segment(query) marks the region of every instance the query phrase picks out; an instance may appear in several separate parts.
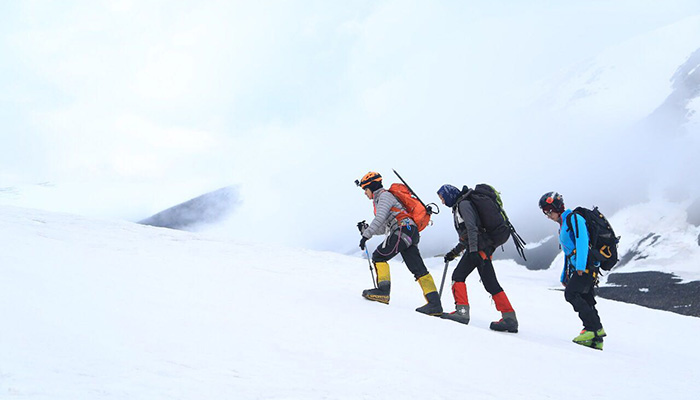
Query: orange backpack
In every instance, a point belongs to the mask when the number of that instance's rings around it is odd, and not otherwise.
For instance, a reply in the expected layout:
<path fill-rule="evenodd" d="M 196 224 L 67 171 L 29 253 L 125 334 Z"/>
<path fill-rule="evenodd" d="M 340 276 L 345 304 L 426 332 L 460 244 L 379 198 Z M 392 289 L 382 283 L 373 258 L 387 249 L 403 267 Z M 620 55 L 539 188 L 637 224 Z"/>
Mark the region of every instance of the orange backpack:
<path fill-rule="evenodd" d="M 392 211 L 400 211 L 396 218 L 398 222 L 406 218 L 411 218 L 417 225 L 420 232 L 430 223 L 430 215 L 423 204 L 413 195 L 406 185 L 397 183 L 395 183 L 387 190 L 396 197 L 399 202 L 404 206 L 405 211 L 401 211 L 396 209 L 392 209 Z"/>

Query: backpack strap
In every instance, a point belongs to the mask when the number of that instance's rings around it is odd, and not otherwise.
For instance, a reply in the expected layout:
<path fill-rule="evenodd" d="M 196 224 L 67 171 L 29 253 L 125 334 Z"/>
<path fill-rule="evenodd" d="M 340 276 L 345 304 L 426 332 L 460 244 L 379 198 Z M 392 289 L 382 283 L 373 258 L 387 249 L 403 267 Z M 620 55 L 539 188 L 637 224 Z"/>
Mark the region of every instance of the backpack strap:
<path fill-rule="evenodd" d="M 397 212 L 397 214 L 395 218 L 397 222 L 398 222 L 400 226 L 403 224 L 407 224 L 411 225 L 412 220 L 410 216 L 406 211 L 398 209 L 399 208 L 392 207 L 391 210 L 393 212 Z M 407 223 L 402 221 L 407 220 Z"/>
<path fill-rule="evenodd" d="M 573 211 L 567 216 L 566 220 L 567 224 L 567 232 L 573 230 L 572 228 L 571 221 L 572 217 L 574 217 L 575 211 Z M 575 229 L 575 237 L 578 238 L 579 236 L 578 218 L 574 218 Z"/>
<path fill-rule="evenodd" d="M 403 205 L 399 199 L 395 196 L 394 196 L 399 204 L 401 205 L 401 208 L 395 206 L 390 208 L 390 212 L 395 213 L 396 213 L 395 219 L 401 226 L 402 221 L 408 219 L 410 225 L 410 221 L 414 221 L 411 218 L 405 205 Z"/>

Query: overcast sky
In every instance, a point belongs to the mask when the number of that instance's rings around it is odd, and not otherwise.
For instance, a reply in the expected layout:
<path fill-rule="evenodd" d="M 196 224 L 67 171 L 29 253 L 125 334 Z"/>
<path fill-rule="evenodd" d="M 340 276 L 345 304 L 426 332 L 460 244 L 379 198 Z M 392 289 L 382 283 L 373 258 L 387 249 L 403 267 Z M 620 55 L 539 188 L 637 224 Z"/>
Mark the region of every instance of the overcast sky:
<path fill-rule="evenodd" d="M 556 126 L 546 129 L 524 125 L 543 83 L 589 61 L 607 49 L 644 34 L 700 14 L 699 1 L 373 1 L 38 1 L 2 1 L 0 8 L 0 187 L 45 183 L 71 189 L 59 199 L 44 198 L 30 206 L 50 207 L 61 202 L 64 212 L 98 211 L 101 216 L 138 220 L 203 193 L 229 185 L 239 185 L 243 204 L 227 227 L 232 237 L 343 251 L 356 247 L 355 222 L 371 218 L 371 205 L 352 182 L 370 170 L 377 170 L 394 182 L 390 168 L 396 168 L 428 202 L 438 201 L 434 191 L 444 183 L 472 185 L 486 180 L 499 187 L 515 212 L 538 212 L 535 205 L 540 192 L 577 187 L 563 181 L 570 166 L 561 145 L 577 139 L 581 126 Z M 438 218 L 443 234 L 453 229 L 447 212 Z"/>

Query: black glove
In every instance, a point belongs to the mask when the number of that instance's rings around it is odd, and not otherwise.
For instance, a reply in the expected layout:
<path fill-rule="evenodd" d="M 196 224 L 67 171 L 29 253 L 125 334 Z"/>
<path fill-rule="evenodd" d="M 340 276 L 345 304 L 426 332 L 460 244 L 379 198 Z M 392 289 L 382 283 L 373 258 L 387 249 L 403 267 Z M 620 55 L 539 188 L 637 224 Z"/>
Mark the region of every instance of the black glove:
<path fill-rule="evenodd" d="M 455 259 L 458 255 L 454 250 L 452 250 L 445 254 L 444 259 L 444 260 L 446 263 L 451 261 Z"/>
<path fill-rule="evenodd" d="M 365 243 L 369 239 L 363 236 L 361 239 L 359 246 L 362 250 L 365 250 Z"/>
<path fill-rule="evenodd" d="M 365 220 L 362 221 L 357 223 L 358 230 L 359 230 L 361 234 L 363 233 L 365 229 L 367 229 L 369 225 L 367 224 Z"/>
<path fill-rule="evenodd" d="M 484 261 L 478 251 L 476 252 L 472 252 L 468 254 L 469 262 L 470 260 L 471 265 L 478 267 L 482 265 Z"/>

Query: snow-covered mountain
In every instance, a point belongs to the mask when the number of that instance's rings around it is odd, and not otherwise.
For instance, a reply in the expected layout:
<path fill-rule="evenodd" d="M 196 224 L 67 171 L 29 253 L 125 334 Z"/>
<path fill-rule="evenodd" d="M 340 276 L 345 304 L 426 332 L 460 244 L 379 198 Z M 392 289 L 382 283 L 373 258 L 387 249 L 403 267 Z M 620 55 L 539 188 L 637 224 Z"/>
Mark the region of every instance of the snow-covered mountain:
<path fill-rule="evenodd" d="M 661 196 L 674 199 L 700 198 L 700 185 L 686 174 L 700 168 L 700 159 L 696 156 L 700 150 L 700 49 L 700 16 L 693 16 L 611 46 L 596 57 L 562 72 L 559 76 L 543 82 L 539 97 L 531 108 L 535 130 L 549 130 L 561 135 L 561 153 L 585 175 L 587 179 L 572 179 L 570 168 L 563 168 L 566 175 L 555 178 L 557 187 L 568 186 L 569 190 L 559 189 L 565 195 L 576 190 L 575 196 L 614 212 L 628 206 Z"/>
<path fill-rule="evenodd" d="M 391 306 L 365 301 L 359 292 L 372 284 L 366 260 L 332 253 L 235 243 L 214 237 L 111 220 L 101 220 L 2 205 L 0 209 L 0 314 L 4 323 L 0 333 L 0 393 L 11 398 L 34 399 L 116 398 L 121 399 L 451 399 L 458 397 L 489 399 L 533 399 L 565 396 L 572 399 L 666 398 L 695 399 L 700 374 L 694 364 L 700 354 L 694 335 L 700 328 L 700 319 L 601 299 L 598 306 L 608 335 L 603 353 L 576 345 L 569 340 L 579 332 L 580 322 L 558 289 L 558 270 L 529 271 L 509 261 L 496 261 L 499 277 L 519 315 L 520 333 L 504 334 L 489 331 L 488 322 L 499 317 L 475 274 L 468 279 L 473 321 L 467 326 L 415 313 L 414 308 L 424 303 L 419 288 L 403 264 L 392 262 L 393 291 Z M 572 391 L 571 373 L 588 370 L 593 384 Z M 443 272 L 441 258 L 426 260 L 437 281 Z M 635 235 L 631 224 L 625 235 Z M 448 306 L 449 294 L 442 297 Z M 665 248 L 678 248 L 667 242 Z"/>
<path fill-rule="evenodd" d="M 613 268 L 614 273 L 626 273 L 652 271 L 658 271 L 666 273 L 672 273 L 680 277 L 683 282 L 700 281 L 700 227 L 688 223 L 687 203 L 653 202 L 625 208 L 610 218 L 611 225 L 615 227 L 617 235 L 622 237 L 618 248 L 620 257 L 619 265 Z M 561 255 L 556 262 L 563 260 Z"/>
<path fill-rule="evenodd" d="M 649 117 L 656 119 L 665 118 L 659 124 L 663 129 L 673 131 L 687 124 L 689 129 L 697 129 L 698 117 L 697 113 L 700 91 L 700 40 L 700 16 L 693 16 L 610 47 L 593 59 L 572 68 L 544 86 L 550 89 L 543 94 L 541 102 L 566 117 L 580 120 L 595 121 L 596 126 L 617 126 L 644 120 Z"/>

